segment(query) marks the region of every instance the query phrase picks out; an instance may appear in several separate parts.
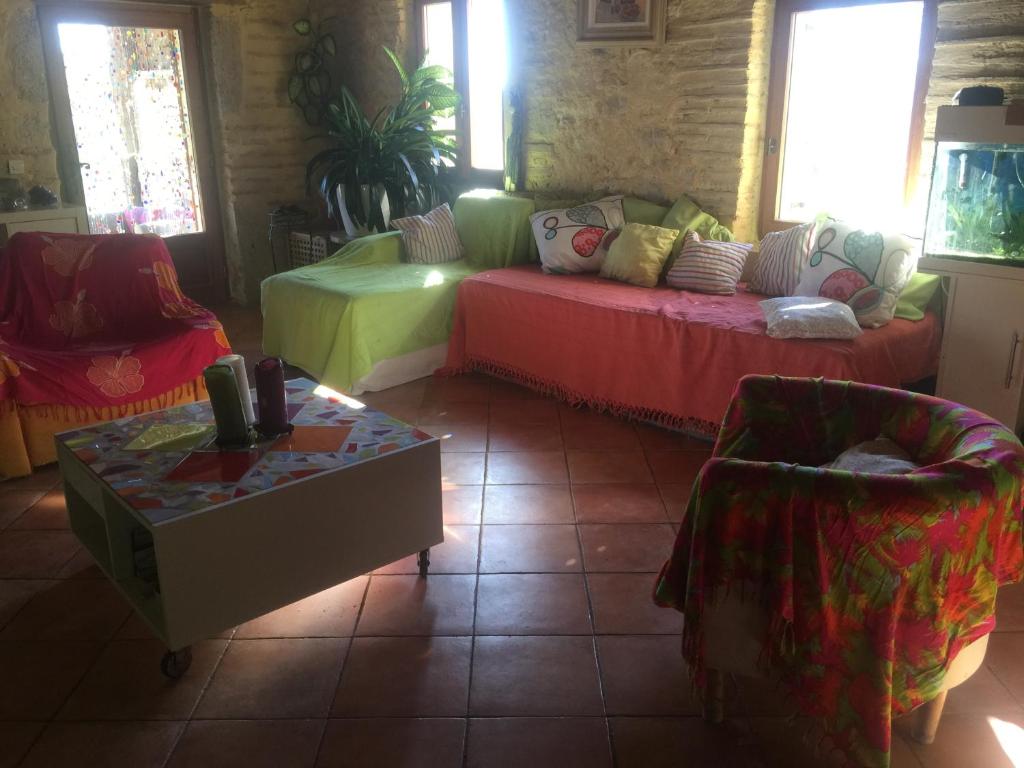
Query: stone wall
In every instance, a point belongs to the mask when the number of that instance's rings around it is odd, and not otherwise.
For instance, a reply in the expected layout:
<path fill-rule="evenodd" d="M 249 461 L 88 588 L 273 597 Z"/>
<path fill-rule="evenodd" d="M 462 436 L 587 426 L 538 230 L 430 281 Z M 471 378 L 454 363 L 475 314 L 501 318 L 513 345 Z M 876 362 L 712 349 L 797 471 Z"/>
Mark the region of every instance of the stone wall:
<path fill-rule="evenodd" d="M 306 125 L 298 112 L 287 100 L 287 83 L 295 51 L 302 45 L 290 24 L 307 13 L 307 3 L 302 0 L 245 0 L 233 3 L 215 3 L 202 12 L 209 42 L 207 71 L 212 74 L 213 126 L 225 229 L 226 252 L 231 296 L 240 301 L 258 302 L 260 280 L 272 273 L 267 214 L 275 205 L 304 202 L 304 166 L 315 148 L 306 140 L 317 131 Z"/>
<path fill-rule="evenodd" d="M 26 189 L 35 184 L 42 184 L 59 192 L 56 151 L 51 136 L 48 95 L 41 41 L 34 4 L 31 0 L 4 0 L 0 5 L 0 73 L 0 143 L 0 177 L 7 177 L 8 160 L 23 160 L 26 174 L 16 177 Z"/>

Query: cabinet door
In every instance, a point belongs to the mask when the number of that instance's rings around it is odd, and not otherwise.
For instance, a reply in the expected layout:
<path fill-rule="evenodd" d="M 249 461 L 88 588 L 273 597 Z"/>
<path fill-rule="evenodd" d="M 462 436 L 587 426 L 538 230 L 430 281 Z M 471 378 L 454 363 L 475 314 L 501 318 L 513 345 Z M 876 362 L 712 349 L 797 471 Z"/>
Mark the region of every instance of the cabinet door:
<path fill-rule="evenodd" d="M 958 276 L 955 281 L 947 318 L 937 393 L 941 397 L 968 405 L 992 416 L 1015 430 L 1022 426 L 1021 413 L 1022 381 L 1024 377 L 1024 282 L 983 277 Z"/>

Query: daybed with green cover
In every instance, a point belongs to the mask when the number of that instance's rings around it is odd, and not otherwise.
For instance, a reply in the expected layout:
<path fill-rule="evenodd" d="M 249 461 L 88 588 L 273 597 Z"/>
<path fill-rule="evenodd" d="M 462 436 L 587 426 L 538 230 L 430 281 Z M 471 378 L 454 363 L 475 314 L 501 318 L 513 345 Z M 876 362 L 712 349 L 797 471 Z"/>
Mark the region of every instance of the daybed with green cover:
<path fill-rule="evenodd" d="M 485 270 L 524 264 L 538 259 L 529 219 L 535 211 L 572 205 L 580 202 L 513 196 L 495 191 L 479 190 L 461 195 L 453 207 L 456 226 L 467 256 L 459 261 L 437 265 L 406 264 L 400 232 L 391 232 L 357 239 L 323 262 L 269 277 L 262 284 L 263 346 L 266 354 L 275 355 L 305 370 L 324 384 L 355 394 L 387 388 L 430 374 L 444 365 L 458 285 L 466 277 Z M 647 201 L 625 197 L 623 204 L 625 221 L 660 224 L 670 209 Z M 680 211 L 691 228 L 695 217 L 707 216 L 684 197 L 671 210 Z"/>
<path fill-rule="evenodd" d="M 330 386 L 353 393 L 386 388 L 433 373 L 444 362 L 457 288 L 462 279 L 479 271 L 528 262 L 531 258 L 530 216 L 534 211 L 534 200 L 480 190 L 460 196 L 453 210 L 466 258 L 454 262 L 432 265 L 406 263 L 400 232 L 392 232 L 356 239 L 323 262 L 272 276 L 262 283 L 263 347 L 266 354 L 279 356 Z"/>

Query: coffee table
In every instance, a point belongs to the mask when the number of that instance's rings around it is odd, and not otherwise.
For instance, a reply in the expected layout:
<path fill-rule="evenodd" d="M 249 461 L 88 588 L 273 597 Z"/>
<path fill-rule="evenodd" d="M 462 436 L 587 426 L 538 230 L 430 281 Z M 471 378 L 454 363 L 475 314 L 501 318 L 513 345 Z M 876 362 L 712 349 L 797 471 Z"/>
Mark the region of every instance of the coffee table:
<path fill-rule="evenodd" d="M 160 666 L 169 677 L 179 677 L 189 667 L 192 643 L 409 555 L 419 553 L 420 575 L 426 577 L 430 547 L 443 542 L 439 439 L 307 379 L 295 379 L 285 384 L 293 434 L 260 442 L 249 450 L 221 451 L 203 446 L 210 438 L 191 434 L 214 422 L 209 402 L 195 403 L 69 431 L 57 436 L 57 452 L 72 530 L 139 615 L 169 649 Z M 147 447 L 159 437 L 174 440 L 157 447 Z"/>

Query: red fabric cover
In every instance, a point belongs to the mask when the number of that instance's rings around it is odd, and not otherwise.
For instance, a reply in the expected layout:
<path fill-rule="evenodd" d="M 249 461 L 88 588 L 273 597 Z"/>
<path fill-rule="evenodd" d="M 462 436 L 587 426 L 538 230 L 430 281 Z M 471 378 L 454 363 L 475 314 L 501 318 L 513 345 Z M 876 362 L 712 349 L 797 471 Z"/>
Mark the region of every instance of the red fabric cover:
<path fill-rule="evenodd" d="M 150 236 L 118 235 L 93 236 L 18 232 L 0 252 L 0 399 L 12 399 L 20 405 L 56 404 L 103 407 L 152 398 L 196 378 L 208 364 L 230 351 L 226 337 L 215 315 L 181 294 L 172 260 L 162 239 Z"/>
<path fill-rule="evenodd" d="M 758 302 L 766 297 L 742 291 L 733 296 L 713 296 L 661 287 L 649 290 L 587 275 L 546 275 L 533 265 L 481 272 L 460 283 L 445 373 L 483 368 L 568 398 L 677 427 L 715 434 L 737 381 L 746 374 L 770 374 L 850 380 L 889 386 L 918 380 L 936 372 L 941 332 L 939 320 L 932 314 L 917 322 L 896 319 L 880 329 L 867 330 L 855 340 L 770 339 Z"/>

